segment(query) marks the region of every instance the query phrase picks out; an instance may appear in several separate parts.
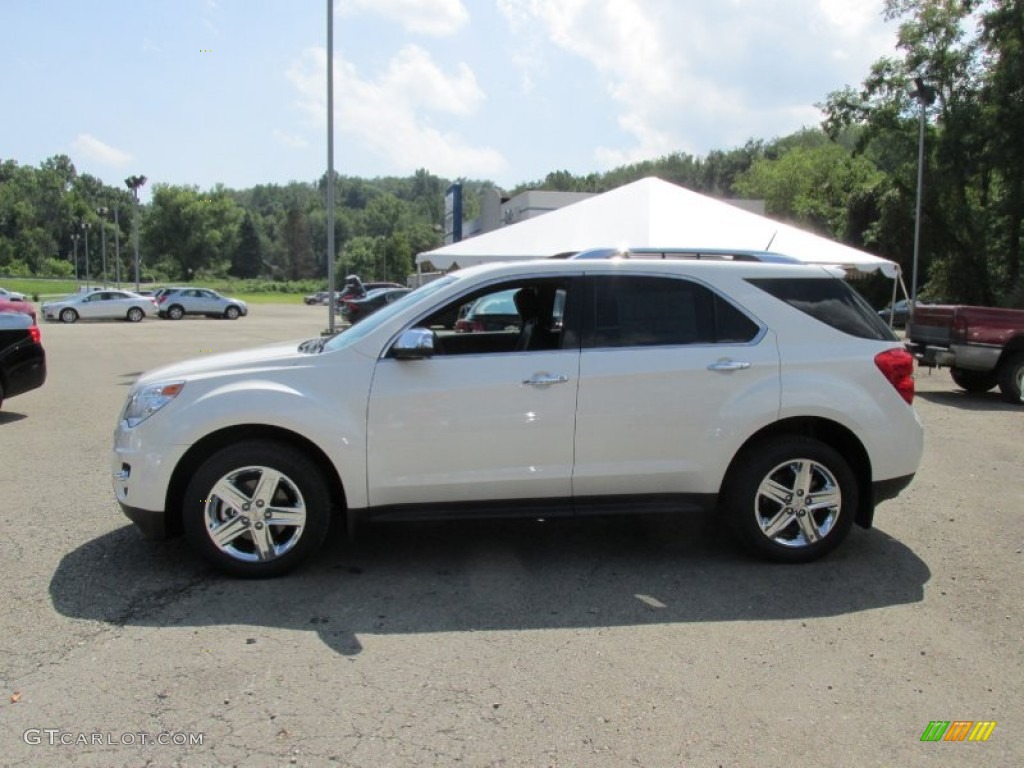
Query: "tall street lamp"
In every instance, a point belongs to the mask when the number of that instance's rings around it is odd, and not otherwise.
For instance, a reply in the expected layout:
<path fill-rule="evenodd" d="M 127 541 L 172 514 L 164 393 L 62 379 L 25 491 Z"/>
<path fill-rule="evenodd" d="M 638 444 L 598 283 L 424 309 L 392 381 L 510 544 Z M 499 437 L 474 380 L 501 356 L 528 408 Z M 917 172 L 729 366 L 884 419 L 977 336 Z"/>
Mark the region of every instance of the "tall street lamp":
<path fill-rule="evenodd" d="M 328 334 L 334 335 L 335 331 L 335 199 L 334 174 L 334 124 L 333 83 L 333 20 L 334 0 L 327 0 L 327 151 L 327 219 L 327 260 L 328 294 Z"/>
<path fill-rule="evenodd" d="M 86 288 L 89 288 L 90 279 L 90 274 L 89 251 L 88 246 L 89 242 L 88 231 L 90 227 L 89 223 L 83 221 L 81 225 L 83 232 L 85 252 L 85 274 Z"/>
<path fill-rule="evenodd" d="M 136 175 L 125 178 L 125 184 L 132 192 L 134 204 L 133 209 L 133 233 L 134 255 L 134 273 L 136 288 L 136 292 L 140 289 L 139 266 L 138 223 L 138 188 L 144 185 L 148 179 L 142 175 Z"/>
<path fill-rule="evenodd" d="M 79 270 L 77 258 L 77 245 L 81 235 L 76 232 L 71 235 L 71 237 L 73 244 L 73 254 L 75 273 L 75 277 L 76 283 L 79 279 Z"/>
<path fill-rule="evenodd" d="M 100 207 L 96 210 L 102 218 L 101 225 L 101 242 L 102 264 L 103 286 L 108 288 L 107 279 L 107 265 L 105 251 L 105 241 L 106 217 L 108 213 L 108 209 L 105 207 Z"/>
<path fill-rule="evenodd" d="M 115 227 L 115 273 L 116 285 L 119 290 L 121 287 L 120 266 L 121 264 L 119 250 L 119 237 L 120 233 L 118 217 L 118 208 L 116 204 L 113 210 Z"/>
<path fill-rule="evenodd" d="M 923 182 L 924 156 L 924 145 L 926 114 L 926 108 L 934 103 L 936 96 L 936 90 L 925 83 L 923 77 L 919 76 L 914 78 L 915 89 L 909 93 L 919 104 L 919 138 L 916 201 L 912 275 L 910 300 L 912 314 L 916 304 L 920 242 L 921 215 Z"/>

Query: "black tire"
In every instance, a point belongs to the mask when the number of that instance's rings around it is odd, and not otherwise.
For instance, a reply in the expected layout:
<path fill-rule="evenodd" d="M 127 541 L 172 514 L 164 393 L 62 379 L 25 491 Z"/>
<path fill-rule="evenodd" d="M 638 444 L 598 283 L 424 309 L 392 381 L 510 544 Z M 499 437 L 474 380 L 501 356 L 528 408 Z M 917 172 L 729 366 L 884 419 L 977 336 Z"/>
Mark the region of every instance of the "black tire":
<path fill-rule="evenodd" d="M 127 321 L 135 323 L 140 322 L 144 318 L 144 314 L 143 310 L 137 307 L 133 307 L 128 310 L 127 315 Z"/>
<path fill-rule="evenodd" d="M 2 381 L 0 381 L 0 408 L 2 408 L 4 396 L 4 390 Z"/>
<path fill-rule="evenodd" d="M 272 441 L 259 440 L 226 447 L 215 453 L 202 464 L 188 485 L 182 510 L 185 533 L 203 556 L 216 568 L 232 576 L 247 578 L 262 578 L 283 575 L 310 558 L 322 545 L 330 524 L 330 494 L 320 468 L 305 454 L 286 444 Z M 286 514 L 295 518 L 294 522 L 279 525 L 265 524 L 262 518 L 271 516 L 269 499 L 284 521 Z M 260 484 L 268 469 L 281 474 L 273 489 L 262 493 Z M 266 559 L 260 557 L 254 534 L 256 530 L 264 531 L 260 539 L 265 547 Z M 223 531 L 224 543 L 214 543 L 213 530 Z"/>
<path fill-rule="evenodd" d="M 1024 385 L 1024 353 L 1018 352 L 1009 355 L 1003 360 L 997 371 L 998 383 L 1003 399 L 1007 402 L 1018 405 L 1024 405 L 1024 399 L 1022 399 L 1022 385 Z"/>
<path fill-rule="evenodd" d="M 231 320 L 236 320 L 240 315 L 240 310 L 237 306 L 231 305 L 226 308 L 224 312 L 224 318 Z"/>
<path fill-rule="evenodd" d="M 846 538 L 852 526 L 858 504 L 858 486 L 855 475 L 846 460 L 833 448 L 815 439 L 799 436 L 781 436 L 746 447 L 736 458 L 726 476 L 721 494 L 722 506 L 741 544 L 755 555 L 779 563 L 801 563 L 813 561 L 831 552 Z M 836 503 L 807 509 L 805 499 L 813 499 L 818 493 L 829 493 Z M 811 542 L 807 531 L 814 531 L 820 538 Z M 766 530 L 773 521 L 779 523 L 775 531 Z M 808 472 L 806 479 L 800 476 L 801 468 Z M 783 495 L 785 488 L 795 493 Z M 763 492 L 775 490 L 774 496 Z"/>
<path fill-rule="evenodd" d="M 74 309 L 66 308 L 60 312 L 59 318 L 63 323 L 68 324 L 74 323 L 79 319 L 79 315 Z"/>
<path fill-rule="evenodd" d="M 976 371 L 959 368 L 951 368 L 950 373 L 953 381 L 961 388 L 969 392 L 976 393 L 984 393 L 989 391 L 997 385 L 998 381 L 998 377 L 995 371 L 988 372 L 982 371 Z"/>
<path fill-rule="evenodd" d="M 174 320 L 181 320 L 185 313 L 183 308 L 179 305 L 173 305 L 167 309 L 167 314 L 166 312 L 168 318 Z"/>

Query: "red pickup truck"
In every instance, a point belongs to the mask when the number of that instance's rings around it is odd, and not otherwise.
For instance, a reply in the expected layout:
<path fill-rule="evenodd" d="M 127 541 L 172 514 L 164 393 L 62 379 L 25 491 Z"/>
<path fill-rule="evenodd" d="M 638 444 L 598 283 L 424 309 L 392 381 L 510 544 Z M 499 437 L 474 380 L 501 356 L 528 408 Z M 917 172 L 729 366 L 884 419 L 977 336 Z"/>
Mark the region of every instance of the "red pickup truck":
<path fill-rule="evenodd" d="M 949 367 L 955 383 L 969 392 L 986 392 L 998 385 L 1005 401 L 1023 405 L 1022 388 L 1024 381 L 1024 310 L 955 305 L 917 305 L 906 328 L 906 346 L 922 366 Z"/>

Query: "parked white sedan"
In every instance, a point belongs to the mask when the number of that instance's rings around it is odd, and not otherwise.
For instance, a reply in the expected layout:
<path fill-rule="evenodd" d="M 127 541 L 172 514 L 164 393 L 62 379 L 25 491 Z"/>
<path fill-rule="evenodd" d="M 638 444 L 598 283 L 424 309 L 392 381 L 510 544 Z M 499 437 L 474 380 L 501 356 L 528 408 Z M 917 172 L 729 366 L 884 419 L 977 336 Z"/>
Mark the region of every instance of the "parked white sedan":
<path fill-rule="evenodd" d="M 58 301 L 44 303 L 41 307 L 45 320 L 59 320 L 65 323 L 73 323 L 81 319 L 123 319 L 133 322 L 140 322 L 144 317 L 157 315 L 157 306 L 155 300 L 149 297 L 144 297 L 129 291 L 103 289 L 80 294 L 74 294 Z"/>

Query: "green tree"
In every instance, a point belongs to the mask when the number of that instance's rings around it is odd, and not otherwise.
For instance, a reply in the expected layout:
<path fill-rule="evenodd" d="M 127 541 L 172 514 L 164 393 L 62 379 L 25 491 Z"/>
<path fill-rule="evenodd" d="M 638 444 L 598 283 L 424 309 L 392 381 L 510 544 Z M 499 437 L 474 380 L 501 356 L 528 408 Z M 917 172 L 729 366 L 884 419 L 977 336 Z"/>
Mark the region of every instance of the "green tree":
<path fill-rule="evenodd" d="M 287 277 L 292 280 L 300 280 L 315 277 L 315 269 L 309 223 L 305 214 L 300 210 L 293 208 L 288 211 L 284 228 L 283 237 L 286 249 L 287 267 Z"/>
<path fill-rule="evenodd" d="M 261 241 L 252 214 L 247 212 L 240 225 L 229 273 L 233 276 L 240 278 L 254 278 L 259 276 L 263 267 Z"/>
<path fill-rule="evenodd" d="M 176 272 L 179 279 L 188 280 L 201 271 L 222 274 L 226 272 L 235 249 L 235 242 L 244 213 L 221 186 L 202 194 L 198 188 L 158 184 L 154 188 L 152 200 L 145 218 L 144 235 L 146 251 L 151 259 L 171 265 Z"/>

